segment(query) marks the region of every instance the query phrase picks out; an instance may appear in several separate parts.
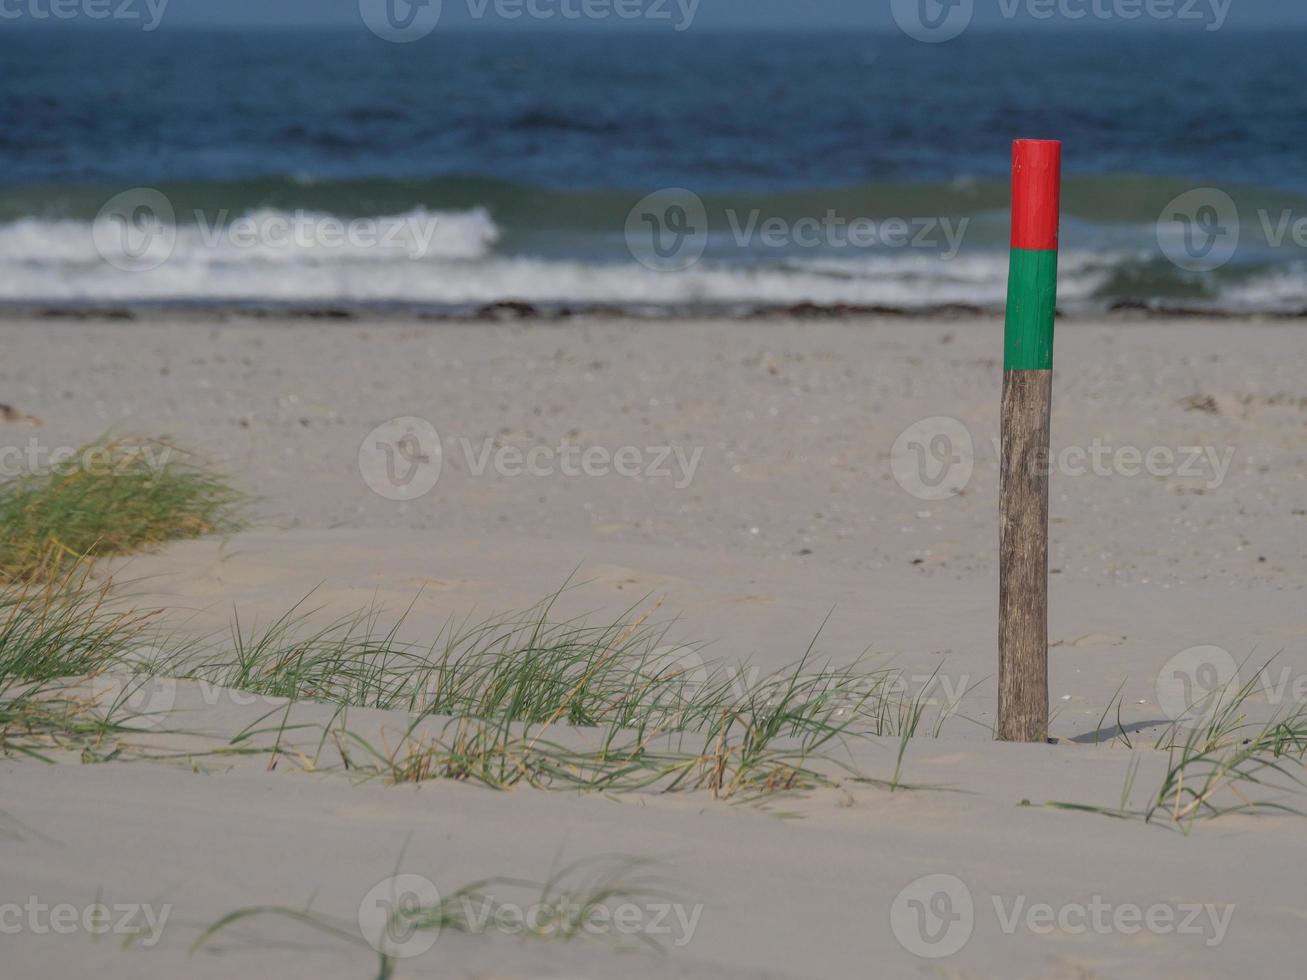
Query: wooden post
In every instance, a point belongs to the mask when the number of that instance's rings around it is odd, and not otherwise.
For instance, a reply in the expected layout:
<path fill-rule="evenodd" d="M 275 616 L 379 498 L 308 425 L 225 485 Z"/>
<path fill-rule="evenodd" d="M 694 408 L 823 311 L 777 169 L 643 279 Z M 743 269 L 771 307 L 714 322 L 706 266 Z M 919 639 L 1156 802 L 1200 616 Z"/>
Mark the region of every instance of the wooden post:
<path fill-rule="evenodd" d="M 1047 600 L 1048 590 L 1048 498 L 1052 362 L 1060 206 L 1061 143 L 1056 141 L 1018 140 L 1013 150 L 1012 243 L 1006 322 L 1001 428 L 999 681 L 998 738 L 1005 741 L 1042 742 L 1047 740 L 1049 712 Z"/>

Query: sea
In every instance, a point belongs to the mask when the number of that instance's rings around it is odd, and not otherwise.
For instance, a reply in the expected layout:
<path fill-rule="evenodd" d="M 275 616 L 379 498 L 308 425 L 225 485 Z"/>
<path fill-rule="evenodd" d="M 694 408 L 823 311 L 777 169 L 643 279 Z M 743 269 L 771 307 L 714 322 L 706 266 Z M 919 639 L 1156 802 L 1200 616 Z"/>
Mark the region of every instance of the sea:
<path fill-rule="evenodd" d="M 363 28 L 283 31 L 0 29 L 0 304 L 251 304 L 464 310 L 501 303 L 556 309 L 616 308 L 651 314 L 717 310 L 738 314 L 782 308 L 925 310 L 1002 307 L 1005 295 L 1011 141 L 1021 137 L 1063 140 L 1065 176 L 1059 301 L 1065 311 L 1159 310 L 1299 314 L 1307 310 L 1307 33 L 1222 31 L 974 32 L 940 45 L 897 33 L 438 31 L 416 43 L 392 44 Z"/>

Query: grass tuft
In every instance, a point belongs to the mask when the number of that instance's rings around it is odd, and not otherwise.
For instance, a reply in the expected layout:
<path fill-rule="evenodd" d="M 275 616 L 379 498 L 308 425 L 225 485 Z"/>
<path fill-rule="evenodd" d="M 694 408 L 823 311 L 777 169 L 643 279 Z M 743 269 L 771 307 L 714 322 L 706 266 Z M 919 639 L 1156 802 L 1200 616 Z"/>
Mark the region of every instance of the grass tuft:
<path fill-rule="evenodd" d="M 1307 752 L 1307 705 L 1298 704 L 1275 712 L 1263 723 L 1249 723 L 1247 707 L 1264 674 L 1265 668 L 1237 690 L 1231 686 L 1207 695 L 1204 702 L 1193 707 L 1202 709 L 1202 724 L 1178 721 L 1167 727 L 1155 746 L 1168 754 L 1161 784 L 1143 808 L 1131 808 L 1130 801 L 1140 766 L 1137 756 L 1129 767 L 1120 803 L 1116 808 L 1064 802 L 1049 802 L 1051 807 L 1170 826 L 1188 835 L 1199 821 L 1237 814 L 1279 813 L 1301 815 L 1301 811 L 1278 799 L 1286 793 L 1298 794 L 1307 787 L 1302 771 Z"/>
<path fill-rule="evenodd" d="M 73 568 L 57 582 L 0 586 L 0 756 L 15 753 L 44 759 L 53 750 L 77 750 L 104 758 L 104 743 L 113 741 L 122 729 L 109 713 L 94 710 L 93 698 L 71 695 L 67 681 L 72 678 L 93 677 L 122 663 L 141 640 L 152 618 L 150 614 L 110 611 L 104 606 L 111 586 L 87 587 L 85 564 Z"/>
<path fill-rule="evenodd" d="M 330 733 L 350 770 L 370 770 L 395 784 L 435 779 L 466 780 L 504 790 L 517 784 L 586 790 L 709 790 L 718 798 L 744 798 L 835 783 L 817 769 L 847 773 L 847 743 L 871 735 L 915 736 L 926 710 L 925 695 L 903 700 L 898 672 L 857 663 L 845 667 L 816 662 L 812 645 L 796 665 L 765 675 L 703 659 L 697 649 L 667 643 L 667 627 L 649 623 L 655 608 L 596 625 L 580 620 L 559 621 L 550 616 L 557 594 L 523 615 L 447 623 L 430 645 L 400 640 L 403 618 L 385 630 L 374 607 L 318 627 L 302 603 L 261 631 L 234 625 L 230 643 L 152 666 L 156 671 L 257 694 L 356 707 L 404 710 L 413 718 L 396 745 L 373 745 L 348 730 Z"/>
<path fill-rule="evenodd" d="M 41 472 L 0 482 L 0 580 L 15 582 L 57 579 L 84 557 L 104 557 L 139 552 L 169 541 L 237 530 L 243 497 L 221 476 L 204 467 L 194 456 L 163 439 L 113 438 L 92 443 Z"/>
<path fill-rule="evenodd" d="M 615 908 L 625 905 L 668 908 L 680 900 L 663 879 L 651 873 L 649 860 L 620 856 L 598 856 L 578 861 L 552 874 L 543 882 L 511 877 L 492 877 L 465 885 L 429 905 L 399 900 L 392 902 L 379 945 L 378 980 L 393 978 L 396 960 L 387 940 L 423 932 L 449 932 L 477 935 L 498 931 L 531 940 L 568 943 L 588 939 L 606 943 L 625 950 L 644 948 L 657 952 L 663 948 L 652 930 L 637 930 L 635 945 L 611 925 Z M 208 945 L 215 937 L 242 921 L 269 917 L 287 919 L 356 946 L 365 943 L 351 923 L 338 922 L 307 907 L 252 906 L 229 913 L 206 928 L 190 948 L 193 954 Z"/>
<path fill-rule="evenodd" d="M 341 727 L 325 726 L 321 745 L 332 739 L 347 770 L 398 784 L 450 778 L 505 790 L 516 785 L 598 791 L 709 791 L 718 799 L 754 799 L 768 794 L 834 785 L 852 775 L 848 743 L 870 736 L 897 735 L 903 743 L 916 734 L 925 710 L 925 693 L 904 701 L 895 670 L 814 663 L 815 640 L 797 664 L 769 674 L 704 660 L 696 649 L 666 643 L 667 628 L 649 624 L 653 610 L 598 624 L 551 618 L 554 597 L 522 615 L 446 623 L 432 643 L 416 644 L 400 638 L 405 616 L 383 629 L 376 607 L 318 626 L 302 603 L 264 629 L 254 631 L 234 620 L 230 643 L 174 642 L 156 632 L 141 636 L 143 617 L 101 613 L 110 586 L 88 589 L 84 571 L 79 582 L 10 584 L 4 593 L 13 610 L 13 633 L 30 635 L 21 653 L 11 640 L 5 677 L 20 684 L 117 672 L 122 695 L 107 717 L 129 710 L 134 675 L 144 685 L 150 676 L 189 679 L 253 694 L 338 705 Z M 411 716 L 396 746 L 371 744 L 342 723 L 349 707 L 400 710 Z M 25 686 L 22 709 L 30 718 L 41 701 Z M 112 746 L 84 748 L 84 758 L 112 758 Z M 256 751 L 237 744 L 261 733 L 244 732 L 225 751 Z M 902 744 L 893 786 L 900 786 Z"/>

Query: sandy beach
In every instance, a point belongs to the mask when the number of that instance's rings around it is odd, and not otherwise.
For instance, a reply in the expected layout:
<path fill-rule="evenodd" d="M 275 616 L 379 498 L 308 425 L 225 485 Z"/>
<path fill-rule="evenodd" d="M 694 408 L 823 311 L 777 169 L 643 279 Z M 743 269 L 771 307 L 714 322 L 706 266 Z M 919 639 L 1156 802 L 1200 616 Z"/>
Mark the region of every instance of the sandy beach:
<path fill-rule="evenodd" d="M 1215 980 L 1300 976 L 1307 911 L 1307 244 L 1306 7 L 1274 0 L 891 0 L 814 0 L 290 0 L 193 4 L 151 0 L 0 0 L 0 980 L 673 980 Z"/>
<path fill-rule="evenodd" d="M 1293 975 L 1304 918 L 1302 817 L 1270 810 L 1177 826 L 1043 805 L 1119 808 L 1133 771 L 1136 806 L 1160 785 L 1169 757 L 1153 747 L 1173 719 L 1174 675 L 1222 649 L 1247 679 L 1272 664 L 1244 707 L 1255 718 L 1286 708 L 1307 677 L 1307 391 L 1299 324 L 1286 320 L 1075 318 L 1060 322 L 1054 389 L 1050 591 L 1052 745 L 995 744 L 998 415 L 1001 317 L 629 320 L 599 316 L 525 321 L 314 320 L 144 313 L 129 321 L 12 318 L 0 323 L 1 438 L 8 467 L 113 433 L 165 435 L 201 453 L 257 499 L 253 526 L 236 535 L 183 542 L 104 566 L 142 607 L 165 607 L 170 627 L 220 637 L 230 622 L 269 623 L 305 597 L 325 620 L 375 604 L 414 641 L 435 637 L 450 619 L 523 611 L 564 586 L 556 614 L 609 622 L 644 611 L 706 659 L 771 672 L 803 658 L 897 669 L 940 722 L 909 741 L 873 737 L 848 748 L 849 767 L 868 778 L 747 803 L 691 793 L 495 790 L 439 779 L 392 787 L 335 763 L 306 772 L 331 707 L 247 699 L 181 682 L 168 706 L 175 727 L 227 741 L 284 705 L 304 727 L 280 743 L 286 759 L 270 771 L 266 755 L 209 759 L 181 736 L 141 732 L 142 745 L 179 748 L 167 761 L 1 761 L 0 825 L 7 894 L 83 906 L 94 901 L 169 905 L 169 920 L 148 943 L 22 932 L 2 940 L 12 975 L 368 977 L 377 973 L 374 951 L 284 917 L 249 918 L 188 954 L 205 927 L 243 906 L 311 907 L 354 930 L 369 888 L 399 873 L 425 876 L 442 894 L 495 875 L 543 880 L 561 865 L 597 854 L 649 858 L 681 896 L 660 953 L 615 951 L 607 940 L 547 943 L 445 930 L 428 950 L 396 961 L 394 977 L 1197 977 Z M 945 875 L 955 902 L 942 947 L 904 934 L 913 904 L 932 901 L 927 875 Z M 358 709 L 351 722 L 383 742 L 406 728 L 404 712 Z M 1295 805 L 1285 786 L 1271 782 L 1258 799 Z"/>

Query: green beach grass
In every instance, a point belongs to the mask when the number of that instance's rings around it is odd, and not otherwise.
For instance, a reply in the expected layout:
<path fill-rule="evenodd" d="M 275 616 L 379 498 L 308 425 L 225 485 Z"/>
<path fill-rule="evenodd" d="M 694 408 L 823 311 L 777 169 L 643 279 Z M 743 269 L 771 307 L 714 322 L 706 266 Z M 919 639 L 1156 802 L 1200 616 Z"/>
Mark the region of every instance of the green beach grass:
<path fill-rule="evenodd" d="M 70 679 L 94 677 L 121 664 L 150 628 L 153 614 L 110 610 L 106 605 L 110 586 L 91 586 L 84 566 L 70 571 L 63 580 L 38 584 L 28 583 L 0 588 L 0 755 L 12 753 L 42 758 L 57 750 L 94 752 L 124 731 L 110 712 L 97 712 L 88 697 L 72 693 Z"/>
<path fill-rule="evenodd" d="M 208 468 L 193 455 L 164 439 L 119 437 L 90 443 L 46 470 L 0 482 L 0 580 L 19 581 L 60 578 L 69 566 L 84 559 L 124 555 L 146 550 L 172 540 L 232 532 L 240 528 L 239 514 L 246 499 L 221 475 Z"/>
<path fill-rule="evenodd" d="M 790 667 L 764 674 L 705 660 L 697 647 L 669 643 L 668 626 L 650 622 L 656 606 L 638 615 L 634 607 L 616 621 L 557 620 L 551 613 L 561 592 L 522 614 L 448 622 L 430 644 L 400 640 L 404 616 L 382 629 L 379 609 L 369 609 L 317 626 L 303 603 L 259 631 L 234 624 L 230 639 L 204 648 L 184 648 L 150 665 L 151 671 L 254 694 L 351 707 L 401 710 L 412 719 L 394 745 L 374 745 L 346 727 L 326 733 L 353 772 L 371 772 L 395 784 L 447 777 L 505 790 L 515 785 L 604 791 L 709 789 L 719 798 L 747 797 L 830 784 L 851 772 L 845 761 L 848 741 L 869 736 L 916 734 L 926 714 L 924 699 L 900 697 L 898 672 L 859 661 L 845 667 L 818 660 L 813 645 Z"/>
<path fill-rule="evenodd" d="M 0 752 L 42 756 L 52 750 L 81 748 L 84 754 L 99 758 L 101 747 L 124 731 L 113 719 L 115 704 L 107 713 L 85 696 L 70 694 L 70 679 L 96 677 L 124 664 L 150 631 L 158 612 L 113 611 L 109 605 L 113 584 L 91 582 L 91 565 L 95 558 L 132 554 L 174 540 L 240 529 L 239 514 L 246 498 L 194 456 L 162 438 L 104 438 L 79 449 L 43 471 L 0 482 Z"/>
<path fill-rule="evenodd" d="M 1127 770 L 1120 800 L 1116 807 L 1061 801 L 1047 803 L 1050 807 L 1172 827 L 1188 835 L 1198 822 L 1238 814 L 1277 813 L 1303 816 L 1302 811 L 1275 798 L 1261 798 L 1266 792 L 1275 796 L 1307 790 L 1304 766 L 1307 761 L 1307 706 L 1299 704 L 1275 711 L 1266 721 L 1249 722 L 1250 700 L 1262 683 L 1269 664 L 1246 683 L 1206 694 L 1190 708 L 1199 712 L 1195 723 L 1174 722 L 1165 728 L 1153 748 L 1168 755 L 1161 783 L 1142 807 L 1131 804 L 1138 777 L 1140 757 L 1134 756 Z M 1127 748 L 1131 746 L 1118 715 L 1118 731 Z M 1119 705 L 1120 690 L 1103 716 Z"/>
<path fill-rule="evenodd" d="M 90 759 L 125 751 L 133 725 L 127 703 L 106 705 L 66 696 L 77 680 L 113 673 L 116 689 L 132 690 L 130 675 L 172 677 L 252 694 L 340 706 L 339 723 L 322 730 L 322 742 L 333 740 L 348 771 L 396 783 L 450 778 L 504 790 L 518 785 L 611 792 L 710 790 L 718 799 L 755 798 L 781 791 L 830 786 L 855 773 L 846 759 L 849 741 L 876 735 L 899 735 L 901 748 L 916 733 L 925 713 L 922 698 L 900 698 L 893 670 L 817 663 L 812 647 L 790 668 L 754 675 L 703 660 L 692 648 L 667 644 L 666 628 L 648 623 L 649 613 L 598 625 L 550 617 L 556 595 L 525 614 L 449 622 L 429 645 L 401 641 L 402 615 L 385 630 L 375 608 L 316 627 L 302 604 L 260 631 L 233 624 L 230 640 L 218 642 L 175 633 L 158 625 L 162 610 L 111 613 L 111 584 L 92 585 L 85 563 L 78 574 L 56 583 L 16 582 L 0 589 L 0 609 L 8 611 L 8 625 L 0 635 L 0 750 L 79 744 Z M 350 707 L 398 710 L 409 716 L 408 726 L 393 745 L 375 745 L 344 724 Z M 251 734 L 243 731 L 228 744 L 214 744 L 213 756 L 279 750 L 252 748 Z"/>
<path fill-rule="evenodd" d="M 746 800 L 851 781 L 904 789 L 903 764 L 910 740 L 923 733 L 937 736 L 958 705 L 932 705 L 924 689 L 909 697 L 898 671 L 860 659 L 844 666 L 817 656 L 817 636 L 792 666 L 765 674 L 704 659 L 704 647 L 670 642 L 670 625 L 654 621 L 659 606 L 630 608 L 616 620 L 557 619 L 553 610 L 565 588 L 522 614 L 448 621 L 428 643 L 404 640 L 406 611 L 385 626 L 383 610 L 371 607 L 321 625 L 305 599 L 265 628 L 252 629 L 235 620 L 225 640 L 194 638 L 157 627 L 162 610 L 122 613 L 111 584 L 90 581 L 93 558 L 131 553 L 177 539 L 238 530 L 245 498 L 222 476 L 163 439 L 95 442 L 48 472 L 0 484 L 0 751 L 45 757 L 54 750 L 80 747 L 85 759 L 115 758 L 133 729 L 119 707 L 68 694 L 78 680 L 107 674 L 176 677 L 251 694 L 341 707 L 321 736 L 335 745 L 346 770 L 398 784 L 450 778 L 504 790 L 518 785 L 588 791 L 710 791 L 716 798 Z M 1191 827 L 1195 819 L 1288 807 L 1251 798 L 1259 790 L 1299 785 L 1307 741 L 1307 717 L 1302 710 L 1255 727 L 1243 721 L 1252 683 L 1222 699 L 1206 727 L 1190 732 L 1174 727 L 1156 746 L 1169 760 L 1163 784 L 1142 811 L 1128 806 L 1137 768 L 1132 767 L 1119 808 L 1066 803 L 1050 805 Z M 375 745 L 344 724 L 349 707 L 402 711 L 410 720 L 395 744 Z M 898 741 L 893 777 L 877 781 L 853 769 L 849 745 L 879 736 Z M 279 752 L 255 748 L 248 732 L 213 753 Z"/>
<path fill-rule="evenodd" d="M 670 907 L 684 902 L 669 881 L 653 873 L 651 860 L 620 855 L 599 855 L 568 864 L 541 881 L 505 876 L 490 877 L 462 886 L 430 903 L 386 902 L 391 911 L 380 920 L 371 923 L 377 935 L 360 936 L 357 926 L 316 913 L 311 907 L 251 906 L 233 911 L 207 927 L 190 947 L 193 954 L 203 949 L 219 935 L 247 920 L 272 917 L 291 921 L 355 946 L 371 946 L 378 958 L 376 980 L 392 980 L 397 963 L 392 937 L 401 936 L 410 941 L 417 934 L 461 933 L 466 935 L 509 934 L 522 940 L 568 943 L 587 940 L 606 943 L 621 952 L 664 951 L 658 936 L 639 930 L 631 938 L 614 929 L 602 927 L 619 905 Z"/>
<path fill-rule="evenodd" d="M 251 693 L 351 707 L 404 710 L 414 720 L 397 747 L 377 747 L 348 732 L 332 733 L 351 769 L 370 769 L 393 783 L 445 777 L 502 788 L 523 784 L 611 791 L 709 789 L 720 798 L 744 797 L 832 784 L 848 739 L 874 735 L 913 736 L 922 720 L 924 704 L 899 698 L 891 691 L 898 675 L 886 669 L 818 664 L 811 646 L 793 667 L 759 677 L 706 662 L 695 647 L 668 643 L 667 628 L 650 622 L 658 606 L 601 625 L 552 617 L 557 594 L 522 615 L 450 622 L 429 645 L 400 641 L 404 615 L 382 630 L 379 610 L 369 609 L 319 627 L 301 602 L 267 628 L 256 632 L 234 622 L 229 643 L 164 636 L 142 641 L 142 624 L 158 614 L 112 616 L 102 611 L 110 586 L 90 587 L 89 564 L 96 558 L 135 553 L 173 540 L 238 530 L 244 497 L 223 477 L 165 439 L 115 438 L 90 444 L 43 472 L 0 483 L 0 580 L 11 629 L 0 638 L 0 723 L 6 748 L 29 747 L 34 733 L 74 732 L 104 734 L 102 717 L 40 686 L 112 670 L 190 679 Z M 130 654 L 142 646 L 174 651 L 145 664 Z M 591 748 L 559 735 L 567 730 L 589 734 Z M 432 734 L 432 717 L 445 726 Z"/>

